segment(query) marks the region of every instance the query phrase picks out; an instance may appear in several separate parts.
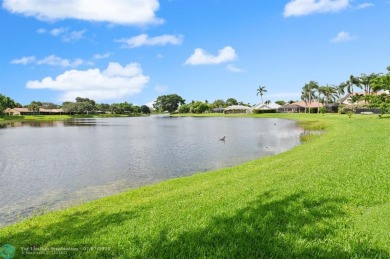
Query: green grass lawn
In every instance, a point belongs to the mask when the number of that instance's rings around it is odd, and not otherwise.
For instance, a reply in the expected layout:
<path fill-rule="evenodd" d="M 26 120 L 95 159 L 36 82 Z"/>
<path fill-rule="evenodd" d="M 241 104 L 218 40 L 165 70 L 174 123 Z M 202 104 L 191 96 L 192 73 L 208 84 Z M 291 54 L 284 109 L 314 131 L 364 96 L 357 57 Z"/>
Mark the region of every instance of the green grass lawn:
<path fill-rule="evenodd" d="M 73 116 L 69 115 L 26 115 L 24 116 L 6 116 L 0 117 L 0 123 L 3 122 L 23 121 L 50 121 L 63 120 L 73 118 Z"/>
<path fill-rule="evenodd" d="M 16 249 L 17 255 L 21 256 L 23 251 L 35 251 L 35 258 L 47 257 L 58 258 L 59 256 L 81 258 L 154 258 L 169 257 L 188 258 L 201 257 L 236 258 L 390 258 L 390 117 L 380 119 L 376 116 L 354 115 L 351 119 L 346 115 L 272 114 L 250 116 L 289 118 L 302 121 L 302 125 L 314 129 L 325 129 L 325 133 L 314 137 L 292 150 L 275 156 L 263 158 L 232 167 L 167 181 L 98 200 L 64 210 L 50 213 L 0 229 L 0 244 L 12 244 Z"/>

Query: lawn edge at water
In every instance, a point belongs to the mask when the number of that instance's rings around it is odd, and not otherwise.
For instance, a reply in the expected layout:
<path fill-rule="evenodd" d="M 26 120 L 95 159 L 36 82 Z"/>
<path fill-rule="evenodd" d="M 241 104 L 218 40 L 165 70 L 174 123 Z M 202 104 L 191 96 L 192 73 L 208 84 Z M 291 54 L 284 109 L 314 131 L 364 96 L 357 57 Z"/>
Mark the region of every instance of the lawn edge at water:
<path fill-rule="evenodd" d="M 188 257 L 327 257 L 390 257 L 390 246 L 387 242 L 390 219 L 383 218 L 390 210 L 388 193 L 390 184 L 387 170 L 390 166 L 388 130 L 389 121 L 372 116 L 355 116 L 350 119 L 346 116 L 336 115 L 271 114 L 267 115 L 251 115 L 242 117 L 281 118 L 302 121 L 321 122 L 326 125 L 326 133 L 286 152 L 271 157 L 261 158 L 235 166 L 166 181 L 90 202 L 82 205 L 51 213 L 1 229 L 0 242 L 13 244 L 17 247 L 55 247 L 110 246 L 111 251 L 83 251 L 75 253 L 76 256 L 155 257 L 183 256 Z M 328 146 L 335 147 L 337 154 L 326 148 Z M 365 139 L 365 130 L 373 131 Z M 385 149 L 377 151 L 381 143 Z"/>

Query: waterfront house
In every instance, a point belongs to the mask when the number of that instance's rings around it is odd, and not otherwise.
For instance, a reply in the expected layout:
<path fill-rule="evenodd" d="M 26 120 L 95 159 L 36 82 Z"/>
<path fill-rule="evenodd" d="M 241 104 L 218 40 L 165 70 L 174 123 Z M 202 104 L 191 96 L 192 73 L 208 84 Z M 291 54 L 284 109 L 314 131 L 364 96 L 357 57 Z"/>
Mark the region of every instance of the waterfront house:
<path fill-rule="evenodd" d="M 233 105 L 225 108 L 224 113 L 227 114 L 248 114 L 252 113 L 252 108 L 248 107 L 249 106 L 237 105 Z"/>

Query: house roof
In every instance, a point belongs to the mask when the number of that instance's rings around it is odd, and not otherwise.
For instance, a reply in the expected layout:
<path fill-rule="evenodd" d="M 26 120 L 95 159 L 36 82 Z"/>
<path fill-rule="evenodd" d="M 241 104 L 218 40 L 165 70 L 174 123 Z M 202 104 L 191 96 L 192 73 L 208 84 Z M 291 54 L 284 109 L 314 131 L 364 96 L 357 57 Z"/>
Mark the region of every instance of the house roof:
<path fill-rule="evenodd" d="M 281 106 L 279 104 L 273 103 L 267 104 L 261 103 L 263 104 L 259 104 L 253 107 L 253 109 L 264 110 L 277 109 Z"/>
<path fill-rule="evenodd" d="M 356 95 L 368 95 L 368 93 L 363 91 L 364 92 L 355 92 L 352 94 L 353 93 L 348 93 L 343 97 L 340 99 L 341 103 L 346 104 L 350 104 L 349 102 L 349 98 L 350 100 L 351 96 Z M 389 94 L 389 91 L 379 91 L 374 94 L 379 95 L 381 95 L 379 94 L 385 93 Z M 373 94 L 372 92 L 371 94 Z"/>
<path fill-rule="evenodd" d="M 309 102 L 305 103 L 304 101 L 298 101 L 300 102 L 295 102 L 291 104 L 288 104 L 281 107 L 285 107 L 298 106 L 305 108 L 305 107 L 308 108 L 314 108 L 321 107 L 324 105 L 321 103 L 316 101 L 312 101 L 310 104 Z"/>
<path fill-rule="evenodd" d="M 253 109 L 247 106 L 239 105 L 231 105 L 233 106 L 229 106 L 225 108 L 225 112 L 227 110 L 251 110 Z"/>
<path fill-rule="evenodd" d="M 12 111 L 25 112 L 29 112 L 28 108 L 8 108 L 4 111 L 8 112 L 14 110 Z"/>

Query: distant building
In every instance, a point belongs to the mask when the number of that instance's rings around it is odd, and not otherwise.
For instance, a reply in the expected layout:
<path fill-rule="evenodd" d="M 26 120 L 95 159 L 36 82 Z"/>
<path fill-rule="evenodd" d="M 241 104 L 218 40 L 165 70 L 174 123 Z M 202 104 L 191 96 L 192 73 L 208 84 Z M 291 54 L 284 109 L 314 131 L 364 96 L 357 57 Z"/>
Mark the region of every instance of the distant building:
<path fill-rule="evenodd" d="M 59 115 L 64 114 L 64 111 L 61 109 L 49 109 L 39 108 L 39 111 L 34 111 L 30 110 L 27 108 L 7 108 L 4 112 L 5 114 L 10 115 L 18 116 L 19 115 Z"/>
<path fill-rule="evenodd" d="M 343 98 L 340 99 L 341 104 L 346 105 L 351 105 L 351 97 L 357 95 L 364 96 L 369 94 L 365 92 L 353 92 L 355 93 L 350 93 L 346 94 Z M 372 92 L 371 95 L 378 95 L 385 94 L 389 94 L 389 91 L 379 91 L 377 92 Z M 367 103 L 363 100 L 360 100 L 354 104 L 358 105 L 361 105 Z"/>
<path fill-rule="evenodd" d="M 225 108 L 224 113 L 227 114 L 248 114 L 252 113 L 252 108 L 247 106 L 239 105 L 233 105 Z"/>
<path fill-rule="evenodd" d="M 305 109 L 307 112 L 309 108 L 312 109 L 317 109 L 323 107 L 323 104 L 319 102 L 315 101 L 310 102 L 298 101 L 300 102 L 296 102 L 289 104 L 284 105 L 279 108 L 279 112 L 286 113 L 298 113 L 305 112 Z"/>
<path fill-rule="evenodd" d="M 259 104 L 253 107 L 254 110 L 278 110 L 281 106 L 279 104 L 273 103 L 268 103 L 270 104 L 261 103 L 263 104 Z"/>

